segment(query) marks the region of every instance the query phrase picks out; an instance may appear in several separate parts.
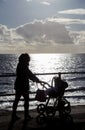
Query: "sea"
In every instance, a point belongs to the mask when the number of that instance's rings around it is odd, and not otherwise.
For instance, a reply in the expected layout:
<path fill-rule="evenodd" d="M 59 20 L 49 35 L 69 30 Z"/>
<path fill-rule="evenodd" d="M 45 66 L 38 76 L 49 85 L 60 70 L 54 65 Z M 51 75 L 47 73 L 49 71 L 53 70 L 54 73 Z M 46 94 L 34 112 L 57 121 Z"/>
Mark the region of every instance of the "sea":
<path fill-rule="evenodd" d="M 61 73 L 61 78 L 66 81 L 67 81 L 68 85 L 67 91 L 66 91 L 64 95 L 65 95 L 67 99 L 71 104 L 72 105 L 85 105 L 85 66 L 85 54 L 68 54 L 46 53 L 40 54 L 42 53 L 38 53 L 34 54 L 29 54 L 31 58 L 29 65 L 30 70 L 41 80 L 42 80 L 50 84 L 51 85 L 53 77 L 56 76 L 58 76 L 58 73 Z M 11 74 L 15 74 L 19 56 L 21 55 L 17 54 L 0 54 L 0 95 L 1 95 L 5 94 L 4 96 L 0 96 L 0 109 L 12 109 L 13 102 L 9 101 L 11 100 L 14 101 L 15 96 L 6 96 L 7 95 L 6 94 L 12 94 L 15 93 L 14 86 L 15 76 L 10 76 L 5 77 L 4 75 L 2 78 L 2 75 L 7 74 L 7 75 Z M 36 92 L 38 88 L 42 89 L 42 86 L 39 84 L 30 81 L 30 91 L 32 92 Z M 32 109 L 36 108 L 36 107 L 39 102 L 38 101 L 32 102 L 34 101 L 30 102 L 30 109 Z M 17 105 L 19 105 L 19 109 L 22 110 L 23 108 L 23 103 L 22 101 Z M 36 97 L 35 96 L 35 94 L 29 96 L 32 98 Z M 21 98 L 23 98 L 22 96 Z"/>

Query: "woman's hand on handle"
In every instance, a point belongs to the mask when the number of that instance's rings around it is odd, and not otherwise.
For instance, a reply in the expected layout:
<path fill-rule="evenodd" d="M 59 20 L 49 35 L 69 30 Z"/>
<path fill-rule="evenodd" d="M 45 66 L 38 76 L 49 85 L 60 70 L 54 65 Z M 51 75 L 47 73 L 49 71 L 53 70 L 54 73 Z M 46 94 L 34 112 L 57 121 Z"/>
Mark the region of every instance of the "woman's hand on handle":
<path fill-rule="evenodd" d="M 46 82 L 44 81 L 40 81 L 40 83 L 43 87 L 47 88 L 44 86 L 47 85 L 50 87 L 52 86 L 50 85 Z"/>

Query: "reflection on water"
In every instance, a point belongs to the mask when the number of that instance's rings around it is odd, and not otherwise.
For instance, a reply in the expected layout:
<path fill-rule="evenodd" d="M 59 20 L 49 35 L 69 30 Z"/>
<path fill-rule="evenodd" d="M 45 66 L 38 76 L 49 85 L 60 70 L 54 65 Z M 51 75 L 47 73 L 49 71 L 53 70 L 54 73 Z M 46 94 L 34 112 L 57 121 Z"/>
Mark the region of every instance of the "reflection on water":
<path fill-rule="evenodd" d="M 49 73 L 66 72 L 74 72 L 76 71 L 81 72 L 85 71 L 85 54 L 30 54 L 31 58 L 30 65 L 30 69 L 35 73 Z M 0 74 L 5 73 L 15 73 L 17 64 L 18 62 L 18 56 L 20 55 L 11 54 L 13 55 L 9 54 L 5 55 L 1 54 L 0 57 Z M 69 84 L 69 88 L 77 88 L 84 87 L 85 83 L 85 75 L 77 74 L 68 74 L 66 75 L 62 75 L 62 78 L 66 80 L 67 80 L 68 84 Z M 10 77 L 5 78 L 0 78 L 0 92 L 13 93 L 14 91 L 13 86 L 14 88 L 14 79 L 16 79 L 12 77 Z M 55 75 L 37 75 L 39 78 L 51 84 L 52 78 Z M 77 93 L 73 93 L 71 92 L 66 94 L 72 95 L 76 95 L 76 94 L 80 95 L 84 95 L 85 91 L 77 91 Z M 31 86 L 31 91 L 36 91 L 39 86 L 36 86 L 36 85 L 32 83 Z M 74 101 L 76 100 L 77 103 L 81 103 L 82 101 L 84 104 L 84 100 L 82 99 L 74 99 L 74 100 L 70 99 L 68 99 L 72 101 L 70 102 L 76 102 Z"/>
<path fill-rule="evenodd" d="M 47 72 L 45 73 L 52 72 L 62 72 L 64 69 L 66 72 L 67 60 L 67 55 L 62 54 L 64 55 L 58 54 L 34 54 L 36 55 L 31 55 L 31 61 L 30 65 L 33 70 L 33 71 L 40 72 Z"/>
<path fill-rule="evenodd" d="M 80 71 L 84 70 L 85 66 L 84 68 L 85 64 L 85 55 L 83 54 L 31 54 L 31 60 L 30 65 L 31 69 L 35 72 L 61 72 L 65 71 L 63 72 L 74 71 Z"/>

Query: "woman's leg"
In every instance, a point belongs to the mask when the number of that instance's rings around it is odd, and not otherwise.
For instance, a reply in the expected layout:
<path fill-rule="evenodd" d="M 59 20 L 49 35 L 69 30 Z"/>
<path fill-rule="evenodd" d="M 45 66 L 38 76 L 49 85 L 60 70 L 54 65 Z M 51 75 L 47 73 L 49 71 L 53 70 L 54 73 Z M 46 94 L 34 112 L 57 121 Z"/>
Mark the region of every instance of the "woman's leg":
<path fill-rule="evenodd" d="M 24 107 L 25 113 L 24 111 L 24 116 L 26 119 L 29 115 L 29 95 L 28 91 L 27 91 L 23 93 L 24 101 Z"/>
<path fill-rule="evenodd" d="M 19 100 L 20 100 L 21 94 L 20 92 L 16 92 L 15 97 L 14 104 L 13 102 L 13 107 L 12 118 L 15 118 L 16 116 L 16 112 Z"/>

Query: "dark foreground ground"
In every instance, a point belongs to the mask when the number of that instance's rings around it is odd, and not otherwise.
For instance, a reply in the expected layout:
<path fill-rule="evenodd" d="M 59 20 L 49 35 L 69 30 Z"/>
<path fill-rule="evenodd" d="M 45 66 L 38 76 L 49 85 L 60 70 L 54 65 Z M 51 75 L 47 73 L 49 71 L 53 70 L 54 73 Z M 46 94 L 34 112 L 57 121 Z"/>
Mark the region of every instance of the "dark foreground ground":
<path fill-rule="evenodd" d="M 37 111 L 35 110 L 31 110 L 30 113 L 33 118 L 34 119 L 32 119 L 29 121 L 24 121 L 24 116 L 23 118 L 24 113 L 23 112 L 19 112 L 17 113 L 20 118 L 21 119 L 12 124 L 11 121 L 11 111 L 4 110 L 0 110 L 0 130 L 32 130 L 39 129 L 37 130 L 41 129 L 39 130 L 44 129 L 52 129 L 56 130 L 54 129 L 59 130 L 63 129 L 66 130 L 85 130 L 85 106 L 74 106 L 76 107 L 72 107 L 71 110 L 71 114 L 70 114 L 73 120 L 74 121 L 68 122 L 69 121 L 64 121 L 62 122 L 59 118 L 57 113 L 56 116 L 53 118 L 46 118 L 46 119 L 43 125 L 37 123 L 36 118 L 38 115 Z"/>

